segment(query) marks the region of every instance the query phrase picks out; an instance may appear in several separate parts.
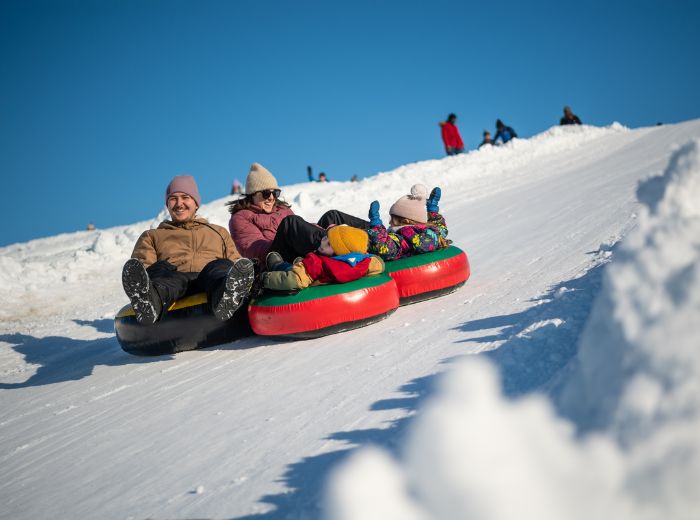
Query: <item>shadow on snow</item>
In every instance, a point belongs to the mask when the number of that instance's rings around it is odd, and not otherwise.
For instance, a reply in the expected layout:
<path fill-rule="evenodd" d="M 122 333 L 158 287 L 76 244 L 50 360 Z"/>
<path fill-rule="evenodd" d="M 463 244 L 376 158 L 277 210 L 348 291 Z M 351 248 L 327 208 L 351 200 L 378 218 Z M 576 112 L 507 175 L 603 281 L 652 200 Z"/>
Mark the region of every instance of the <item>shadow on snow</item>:
<path fill-rule="evenodd" d="M 558 284 L 534 301 L 535 305 L 522 312 L 470 321 L 457 328 L 463 332 L 486 331 L 483 336 L 461 342 L 503 342 L 499 348 L 482 354 L 496 364 L 500 371 L 504 396 L 514 399 L 536 391 L 548 394 L 556 406 L 555 396 L 563 382 L 577 351 L 578 341 L 590 313 L 593 302 L 601 286 L 604 263 L 601 262 L 582 276 Z M 236 518 L 240 520 L 278 520 L 294 518 L 315 519 L 322 517 L 320 506 L 325 485 L 331 472 L 363 445 L 376 445 L 385 449 L 397 458 L 401 459 L 401 447 L 415 415 L 427 397 L 433 394 L 439 373 L 413 380 L 399 388 L 407 397 L 379 400 L 371 406 L 370 411 L 389 410 L 404 410 L 412 414 L 396 420 L 386 428 L 336 432 L 328 436 L 327 440 L 346 441 L 349 446 L 343 449 L 306 458 L 289 466 L 279 480 L 290 490 L 284 493 L 261 497 L 260 502 L 274 506 L 274 511 Z M 443 360 L 443 364 L 452 363 L 468 355 Z M 491 333 L 495 329 L 501 329 L 495 334 Z"/>
<path fill-rule="evenodd" d="M 54 336 L 39 338 L 19 333 L 0 335 L 0 342 L 8 343 L 17 352 L 22 355 L 27 364 L 38 365 L 36 372 L 24 382 L 16 383 L 0 382 L 0 389 L 16 389 L 78 380 L 90 376 L 97 366 L 119 366 L 146 363 L 168 359 L 172 359 L 174 355 L 143 357 L 131 355 L 121 349 L 114 334 L 114 323 L 112 319 L 98 319 L 93 321 L 81 320 L 73 320 L 79 325 L 92 327 L 99 332 L 112 334 L 112 337 L 89 340 L 78 340 L 66 337 Z M 251 337 L 231 343 L 210 348 L 215 349 L 239 349 L 260 346 L 264 343 Z"/>

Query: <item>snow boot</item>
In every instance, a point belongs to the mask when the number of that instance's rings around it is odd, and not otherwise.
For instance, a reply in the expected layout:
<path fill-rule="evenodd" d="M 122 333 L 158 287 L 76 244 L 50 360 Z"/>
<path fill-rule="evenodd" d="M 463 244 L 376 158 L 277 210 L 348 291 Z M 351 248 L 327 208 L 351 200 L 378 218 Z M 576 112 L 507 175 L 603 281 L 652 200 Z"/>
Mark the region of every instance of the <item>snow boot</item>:
<path fill-rule="evenodd" d="M 228 272 L 226 277 L 223 291 L 219 299 L 212 307 L 213 312 L 216 318 L 223 321 L 230 319 L 249 295 L 254 279 L 254 265 L 252 261 L 246 258 L 241 258 L 236 260 Z"/>
<path fill-rule="evenodd" d="M 292 268 L 292 264 L 286 262 L 278 252 L 272 251 L 266 255 L 266 261 L 267 271 L 288 271 Z"/>
<path fill-rule="evenodd" d="M 130 259 L 125 263 L 122 273 L 122 280 L 124 291 L 130 300 L 132 308 L 135 313 L 137 322 L 144 325 L 152 324 L 156 322 L 162 309 L 160 298 L 150 281 L 149 276 L 142 262 L 137 259 Z"/>

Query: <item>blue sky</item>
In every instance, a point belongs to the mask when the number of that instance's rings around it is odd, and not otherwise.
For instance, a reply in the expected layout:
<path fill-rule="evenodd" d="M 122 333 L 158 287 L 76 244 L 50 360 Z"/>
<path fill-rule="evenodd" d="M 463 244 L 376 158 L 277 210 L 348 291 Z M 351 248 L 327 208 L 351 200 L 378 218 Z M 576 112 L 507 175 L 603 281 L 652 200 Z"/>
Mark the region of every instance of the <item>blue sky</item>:
<path fill-rule="evenodd" d="M 483 128 L 493 129 L 498 117 L 526 138 L 557 124 L 564 104 L 569 104 L 585 123 L 605 126 L 616 120 L 631 128 L 700 118 L 698 54 L 700 50 L 700 2 L 688 0 L 606 2 L 518 1 L 329 1 L 1 0 L 0 9 L 0 173 L 10 185 L 5 198 L 12 221 L 0 236 L 0 245 L 83 229 L 89 221 L 101 228 L 152 218 L 162 207 L 164 187 L 173 175 L 187 172 L 196 176 L 204 202 L 227 195 L 234 177 L 243 181 L 252 161 L 260 162 L 273 172 L 281 184 L 305 181 L 307 164 L 337 180 L 368 176 L 411 162 L 444 156 L 437 123 L 453 111 L 468 150 L 478 146 Z"/>

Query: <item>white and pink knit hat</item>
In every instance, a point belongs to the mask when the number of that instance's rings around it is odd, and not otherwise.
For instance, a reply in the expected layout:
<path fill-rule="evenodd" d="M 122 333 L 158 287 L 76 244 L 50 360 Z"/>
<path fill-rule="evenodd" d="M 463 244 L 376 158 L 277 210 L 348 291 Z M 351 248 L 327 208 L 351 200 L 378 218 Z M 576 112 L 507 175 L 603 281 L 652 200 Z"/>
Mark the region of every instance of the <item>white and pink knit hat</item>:
<path fill-rule="evenodd" d="M 427 216 L 426 201 L 428 192 L 426 186 L 422 184 L 416 184 L 411 187 L 411 194 L 403 196 L 392 205 L 389 211 L 390 215 L 409 219 L 416 222 L 423 223 L 427 223 Z"/>

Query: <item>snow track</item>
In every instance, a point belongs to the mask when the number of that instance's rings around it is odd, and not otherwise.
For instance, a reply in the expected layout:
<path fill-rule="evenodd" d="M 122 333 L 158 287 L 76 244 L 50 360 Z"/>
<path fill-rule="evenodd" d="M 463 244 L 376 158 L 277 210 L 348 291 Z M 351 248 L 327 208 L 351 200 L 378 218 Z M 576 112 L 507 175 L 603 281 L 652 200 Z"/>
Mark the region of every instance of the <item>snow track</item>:
<path fill-rule="evenodd" d="M 0 248 L 0 280 L 4 288 L 0 308 L 0 457 L 2 469 L 0 518 L 320 518 L 324 513 L 323 487 L 331 474 L 360 446 L 372 443 L 398 455 L 408 428 L 427 397 L 433 396 L 438 376 L 466 357 L 488 358 L 501 368 L 502 390 L 510 399 L 542 390 L 554 400 L 567 377 L 607 263 L 615 256 L 615 244 L 636 226 L 640 206 L 636 192 L 639 181 L 663 172 L 674 149 L 700 134 L 700 121 L 632 131 L 616 125 L 606 128 L 555 128 L 531 139 L 455 157 L 407 165 L 357 183 L 301 184 L 284 187 L 283 195 L 300 215 L 314 220 L 330 207 L 364 216 L 372 199 L 379 198 L 384 220 L 390 204 L 417 182 L 443 187 L 442 211 L 455 244 L 468 253 L 473 273 L 464 288 L 442 298 L 401 308 L 383 322 L 354 331 L 309 341 L 280 343 L 256 336 L 210 349 L 154 358 L 133 357 L 120 350 L 112 330 L 113 315 L 127 300 L 120 287 L 120 270 L 140 232 L 160 219 L 89 233 L 66 234 Z M 200 214 L 218 224 L 227 225 L 223 198 L 202 206 Z"/>

